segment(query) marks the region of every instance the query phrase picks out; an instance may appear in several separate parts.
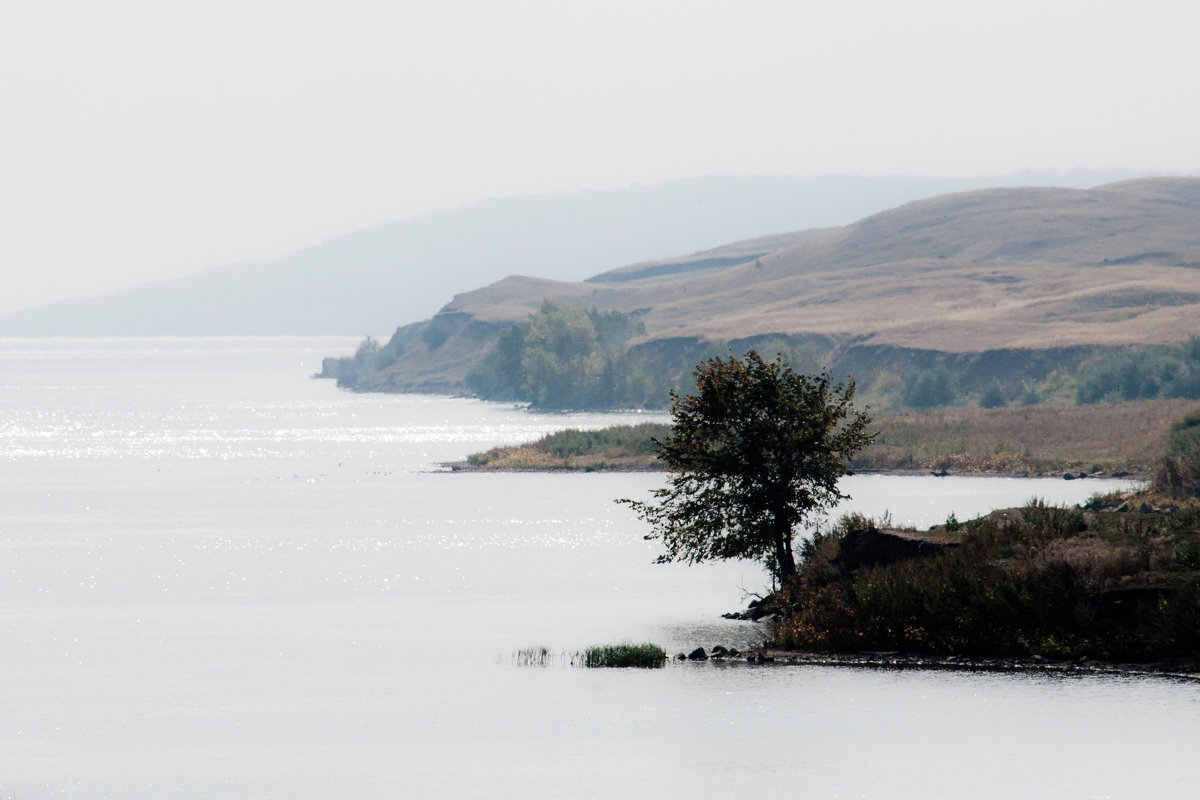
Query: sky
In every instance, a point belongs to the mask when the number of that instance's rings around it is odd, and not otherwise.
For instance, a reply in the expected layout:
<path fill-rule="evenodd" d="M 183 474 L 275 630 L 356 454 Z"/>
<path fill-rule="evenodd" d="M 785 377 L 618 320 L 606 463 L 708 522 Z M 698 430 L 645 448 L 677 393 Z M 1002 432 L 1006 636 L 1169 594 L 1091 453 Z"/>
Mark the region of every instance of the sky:
<path fill-rule="evenodd" d="M 971 177 L 1027 170 L 1114 169 L 1160 174 L 1200 174 L 1200 107 L 1193 95 L 1200 64 L 1200 5 L 1171 2 L 905 2 L 822 3 L 683 0 L 506 0 L 370 1 L 360 0 L 107 0 L 100 2 L 44 0 L 4 4 L 0 14 L 0 313 L 194 273 L 206 267 L 278 257 L 345 232 L 495 197 L 617 188 L 706 175 L 898 175 Z"/>

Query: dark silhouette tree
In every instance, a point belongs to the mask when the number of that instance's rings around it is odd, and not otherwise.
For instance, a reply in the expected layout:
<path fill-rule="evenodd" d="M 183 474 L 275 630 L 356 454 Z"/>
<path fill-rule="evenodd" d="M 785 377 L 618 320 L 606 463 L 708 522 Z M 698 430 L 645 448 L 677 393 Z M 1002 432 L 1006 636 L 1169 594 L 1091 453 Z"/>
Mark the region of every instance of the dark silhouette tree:
<path fill-rule="evenodd" d="M 654 528 L 647 538 L 660 540 L 666 549 L 657 562 L 683 561 L 690 563 L 721 559 L 744 558 L 760 560 L 781 584 L 797 574 L 792 543 L 797 528 L 846 497 L 837 487 L 838 479 L 851 473 L 846 460 L 873 439 L 868 413 L 853 410 L 854 381 L 834 383 L 828 371 L 811 377 L 793 372 L 781 357 L 767 363 L 752 349 L 743 358 L 713 358 L 696 368 L 695 394 L 671 393 L 672 429 L 658 444 L 658 456 L 669 473 L 668 486 L 654 490 L 652 502 L 622 500 Z"/>

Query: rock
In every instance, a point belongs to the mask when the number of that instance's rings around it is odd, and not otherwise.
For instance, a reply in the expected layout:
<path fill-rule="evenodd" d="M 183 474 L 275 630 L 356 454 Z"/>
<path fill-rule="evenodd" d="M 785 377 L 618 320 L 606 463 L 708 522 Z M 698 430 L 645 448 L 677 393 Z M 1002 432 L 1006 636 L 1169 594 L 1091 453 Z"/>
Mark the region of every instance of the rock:
<path fill-rule="evenodd" d="M 764 604 L 759 604 L 748 609 L 743 619 L 757 622 L 762 621 L 766 618 L 774 615 Z"/>
<path fill-rule="evenodd" d="M 687 660 L 688 657 L 685 653 L 681 652 L 676 655 L 676 660 L 683 661 Z"/>
<path fill-rule="evenodd" d="M 703 647 L 698 647 L 688 654 L 687 658 L 691 660 L 708 660 L 708 655 Z"/>
<path fill-rule="evenodd" d="M 1071 473 L 1063 473 L 1063 479 L 1068 481 L 1075 480 L 1076 476 Z"/>
<path fill-rule="evenodd" d="M 711 649 L 710 653 L 711 657 L 717 658 L 720 657 L 724 657 L 729 654 L 728 650 L 724 647 L 720 645 L 716 645 Z"/>
<path fill-rule="evenodd" d="M 737 657 L 741 655 L 740 651 L 735 648 L 730 648 L 727 653 L 729 657 Z"/>

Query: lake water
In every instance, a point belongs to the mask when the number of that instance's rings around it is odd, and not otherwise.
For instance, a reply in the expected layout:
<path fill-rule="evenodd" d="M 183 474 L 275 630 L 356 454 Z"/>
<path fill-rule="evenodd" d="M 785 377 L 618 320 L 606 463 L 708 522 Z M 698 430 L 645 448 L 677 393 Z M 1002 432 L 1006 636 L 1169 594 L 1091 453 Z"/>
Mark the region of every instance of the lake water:
<path fill-rule="evenodd" d="M 652 671 L 515 667 L 513 650 L 541 644 L 560 654 L 598 643 L 648 639 L 670 650 L 758 643 L 762 628 L 719 618 L 766 584 L 755 564 L 656 565 L 643 527 L 615 497 L 642 497 L 662 479 L 650 474 L 511 475 L 449 474 L 437 465 L 497 444 L 529 440 L 556 429 L 628 421 L 631 415 L 544 415 L 463 399 L 348 394 L 310 378 L 324 356 L 352 351 L 352 339 L 0 340 L 0 798 L 420 798 L 645 797 L 683 792 L 754 797 L 774 793 L 820 798 L 1185 798 L 1197 796 L 1191 767 L 1200 738 L 1200 684 L 1158 678 L 1041 676 L 687 663 Z M 1076 503 L 1113 482 L 857 476 L 845 482 L 855 509 L 923 526 L 1041 497 L 1056 503 Z"/>

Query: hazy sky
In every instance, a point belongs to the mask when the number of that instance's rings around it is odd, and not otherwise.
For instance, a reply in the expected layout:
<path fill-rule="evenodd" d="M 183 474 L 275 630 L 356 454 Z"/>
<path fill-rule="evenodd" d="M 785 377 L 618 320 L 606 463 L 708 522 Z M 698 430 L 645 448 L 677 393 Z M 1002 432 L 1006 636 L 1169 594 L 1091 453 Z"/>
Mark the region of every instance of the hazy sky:
<path fill-rule="evenodd" d="M 397 2 L 252 0 L 62 2 L 6 2 L 0 12 L 0 263 L 4 278 L 0 313 L 67 297 L 99 293 L 231 262 L 275 257 L 340 233 L 496 196 L 618 187 L 702 175 L 898 174 L 964 176 L 1077 167 L 1191 174 L 1200 171 L 1200 109 L 1193 84 L 1200 73 L 1200 6 L 1179 2 L 964 2 L 844 3 L 570 0 Z"/>

